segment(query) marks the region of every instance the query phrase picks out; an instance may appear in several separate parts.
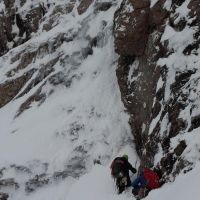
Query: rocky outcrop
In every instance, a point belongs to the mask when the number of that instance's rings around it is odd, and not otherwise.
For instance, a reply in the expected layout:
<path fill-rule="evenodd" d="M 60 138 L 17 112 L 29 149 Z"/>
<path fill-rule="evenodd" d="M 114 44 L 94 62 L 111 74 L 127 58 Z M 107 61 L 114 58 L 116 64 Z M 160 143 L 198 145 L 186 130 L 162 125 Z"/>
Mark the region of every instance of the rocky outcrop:
<path fill-rule="evenodd" d="M 93 0 L 82 0 L 79 5 L 77 9 L 77 10 L 79 14 L 80 15 L 84 13 L 85 11 L 86 13 L 86 11 L 93 2 Z"/>
<path fill-rule="evenodd" d="M 30 71 L 24 74 L 20 77 L 10 81 L 9 81 L 4 82 L 6 83 L 0 84 L 0 94 L 1 92 L 0 101 L 0 107 L 2 107 L 12 100 L 18 93 L 26 83 L 31 77 L 33 74 L 35 70 L 30 70 Z"/>
<path fill-rule="evenodd" d="M 0 22 L 1 26 L 0 37 L 0 42 L 1 46 L 0 51 L 0 55 L 4 55 L 8 50 L 21 44 L 25 42 L 31 38 L 31 34 L 36 32 L 38 30 L 40 22 L 45 13 L 45 9 L 44 5 L 40 4 L 38 4 L 24 11 L 20 9 L 20 6 L 23 6 L 26 2 L 23 0 L 20 1 L 19 5 L 14 5 L 15 1 L 12 1 L 4 0 L 5 10 L 0 11 Z"/>
<path fill-rule="evenodd" d="M 27 99 L 26 100 L 26 101 L 22 103 L 17 112 L 15 117 L 17 117 L 21 114 L 26 110 L 30 108 L 31 104 L 34 102 L 38 102 L 39 105 L 43 103 L 45 101 L 46 97 L 46 95 L 45 94 L 41 92 L 41 88 L 43 87 L 40 87 L 36 92 Z"/>
<path fill-rule="evenodd" d="M 39 174 L 41 175 L 37 175 L 32 179 L 30 179 L 27 183 L 26 181 L 26 185 L 25 189 L 27 193 L 29 193 L 35 191 L 36 189 L 48 184 L 49 182 L 49 178 L 46 177 L 46 174 Z"/>
<path fill-rule="evenodd" d="M 7 200 L 9 196 L 7 193 L 0 193 L 0 200 Z"/>
<path fill-rule="evenodd" d="M 192 117 L 195 107 L 198 103 L 198 99 L 190 101 L 191 96 L 190 91 L 194 91 L 195 95 L 199 91 L 193 83 L 198 80 L 198 65 L 194 64 L 199 62 L 198 58 L 192 56 L 194 55 L 199 56 L 199 31 L 200 26 L 199 21 L 199 2 L 194 0 L 188 1 L 172 1 L 171 4 L 165 0 L 157 1 L 153 6 L 149 1 L 129 0 L 124 0 L 115 14 L 114 24 L 115 47 L 116 51 L 120 56 L 118 62 L 118 67 L 116 71 L 123 101 L 130 116 L 130 123 L 135 140 L 137 153 L 141 159 L 141 168 L 145 166 L 152 167 L 156 165 L 161 169 L 163 175 L 166 178 L 172 175 L 174 176 L 183 169 L 191 169 L 192 163 L 184 153 L 188 147 L 188 142 L 184 140 L 177 141 L 177 145 L 172 145 L 171 141 L 182 137 L 182 135 L 187 134 L 200 126 L 198 115 Z M 186 37 L 173 39 L 176 35 L 183 34 L 188 28 L 192 30 L 195 25 L 195 32 L 191 31 L 190 35 L 191 41 Z M 183 16 L 179 11 L 181 5 L 188 9 L 188 15 Z M 179 54 L 185 63 L 176 62 Z M 156 156 L 159 151 L 161 155 L 159 161 Z M 188 117 L 181 114 L 186 112 Z M 190 107 L 194 108 L 187 112 Z M 189 59 L 193 59 L 192 64 Z M 192 78 L 194 74 L 197 78 Z M 170 35 L 170 29 L 173 36 Z"/>
<path fill-rule="evenodd" d="M 73 8 L 74 8 L 75 2 L 76 1 L 72 0 L 70 2 L 65 5 L 59 5 L 55 6 L 52 12 L 48 18 L 44 18 L 43 30 L 45 31 L 49 31 L 50 30 L 57 25 L 57 22 L 59 18 L 63 15 L 65 15 L 71 12 L 72 12 Z"/>
<path fill-rule="evenodd" d="M 7 187 L 13 187 L 14 189 L 18 189 L 19 188 L 19 184 L 12 178 L 8 178 L 10 179 L 1 179 L 0 182 L 0 187 L 1 189 Z"/>
<path fill-rule="evenodd" d="M 149 6 L 149 1 L 145 0 L 139 1 L 132 1 L 126 0 L 128 1 L 123 1 L 121 5 L 119 11 L 115 12 L 114 23 L 115 48 L 116 52 L 121 55 L 136 56 L 141 56 L 144 52 L 146 43 L 147 43 L 149 24 L 148 25 L 149 11 L 150 11 Z"/>

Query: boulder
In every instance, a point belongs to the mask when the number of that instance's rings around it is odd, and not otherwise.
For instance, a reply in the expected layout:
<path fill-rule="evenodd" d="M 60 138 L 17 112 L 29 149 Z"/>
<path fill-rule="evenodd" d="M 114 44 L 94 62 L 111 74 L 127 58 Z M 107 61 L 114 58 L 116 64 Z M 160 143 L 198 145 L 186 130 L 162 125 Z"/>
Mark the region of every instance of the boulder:
<path fill-rule="evenodd" d="M 14 47 L 18 46 L 23 43 L 30 39 L 32 33 L 37 31 L 39 27 L 40 22 L 45 13 L 45 11 L 44 7 L 40 4 L 30 8 L 31 9 L 21 13 L 18 10 L 17 4 L 15 4 L 15 0 L 4 0 L 5 8 L 5 10 L 1 11 L 0 16 L 0 23 L 1 27 L 0 34 L 0 56 L 4 55 L 8 50 Z M 26 1 L 22 0 L 21 2 L 20 0 L 20 5 L 23 6 Z"/>

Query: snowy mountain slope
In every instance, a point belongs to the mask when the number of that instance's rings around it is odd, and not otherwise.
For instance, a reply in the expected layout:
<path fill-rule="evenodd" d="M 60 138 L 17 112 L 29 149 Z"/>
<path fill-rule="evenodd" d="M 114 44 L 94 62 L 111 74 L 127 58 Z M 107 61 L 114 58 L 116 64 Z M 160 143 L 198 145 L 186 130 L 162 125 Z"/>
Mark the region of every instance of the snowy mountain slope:
<path fill-rule="evenodd" d="M 96 1 L 88 0 L 77 1 L 51 0 L 34 1 L 24 0 L 5 0 L 0 2 L 0 138 L 0 195 L 6 192 L 11 200 L 34 199 L 112 199 L 134 199 L 131 193 L 131 189 L 121 195 L 116 194 L 114 183 L 110 176 L 109 165 L 114 156 L 128 153 L 132 164 L 139 160 L 136 167 L 159 165 L 166 181 L 175 180 L 175 176 L 184 170 L 190 171 L 196 163 L 197 167 L 185 176 L 180 175 L 174 183 L 167 184 L 159 190 L 152 191 L 147 199 L 152 200 L 160 199 L 161 194 L 168 198 L 175 191 L 180 189 L 183 182 L 191 182 L 191 187 L 186 187 L 183 194 L 177 193 L 177 200 L 188 197 L 186 194 L 196 189 L 199 154 L 199 26 L 200 13 L 197 0 L 178 1 L 164 0 L 159 1 L 153 0 Z M 125 112 L 124 104 L 130 116 Z"/>
<path fill-rule="evenodd" d="M 37 32 L 32 34 L 26 42 L 11 50 L 0 58 L 0 82 L 1 100 L 0 119 L 1 123 L 0 132 L 1 136 L 0 145 L 1 186 L 0 191 L 9 193 L 9 199 L 24 199 L 31 198 L 32 192 L 41 187 L 53 187 L 57 184 L 62 186 L 69 184 L 81 175 L 89 171 L 95 163 L 108 164 L 113 156 L 117 155 L 120 149 L 127 145 L 134 149 L 128 123 L 128 117 L 125 113 L 123 105 L 120 99 L 120 94 L 115 73 L 117 56 L 114 51 L 112 33 L 113 15 L 117 6 L 116 2 L 108 11 L 98 11 L 101 2 L 94 2 L 85 14 L 79 15 L 76 8 L 70 13 L 59 13 L 59 17 L 54 19 L 54 26 L 47 32 L 43 30 L 43 26 L 55 10 L 57 4 L 64 6 L 68 5 L 68 2 L 59 1 L 52 1 L 49 9 L 43 18 L 44 22 L 39 25 Z M 34 6 L 39 4 L 35 1 L 33 5 L 27 1 L 26 8 L 21 7 L 18 12 L 23 14 L 28 6 Z M 15 7 L 19 6 L 16 0 Z M 25 196 L 30 193 L 30 197 Z M 62 182 L 65 178 L 67 181 Z"/>
<path fill-rule="evenodd" d="M 97 199 L 121 200 L 122 199 L 128 200 L 135 199 L 131 194 L 131 191 L 129 190 L 120 195 L 117 195 L 113 187 L 112 180 L 108 178 L 109 176 L 107 169 L 101 166 L 96 166 L 89 174 L 81 178 L 79 182 L 73 186 L 66 199 L 72 199 L 76 200 L 83 198 L 88 200 Z M 165 185 L 160 189 L 155 190 L 150 192 L 148 197 L 144 198 L 146 200 L 157 200 L 161 199 L 166 200 L 170 198 L 178 200 L 187 200 L 191 199 L 199 200 L 199 188 L 198 190 L 199 182 L 199 164 L 193 170 L 187 174 L 181 174 L 174 183 L 170 183 Z M 85 183 L 89 183 L 88 187 L 84 187 Z M 96 183 L 95 180 L 100 180 Z M 80 193 L 75 192 L 78 190 Z M 95 184 L 89 184 L 95 182 Z"/>
<path fill-rule="evenodd" d="M 121 200 L 123 199 L 128 200 L 135 199 L 131 193 L 131 189 L 129 189 L 122 194 L 118 195 L 115 189 L 113 180 L 111 179 L 109 171 L 107 167 L 101 165 L 97 165 L 87 174 L 86 174 L 76 181 L 71 180 L 67 180 L 60 184 L 52 185 L 48 188 L 43 188 L 36 191 L 33 195 L 26 197 L 29 200 L 37 199 L 40 200 L 48 200 L 49 198 L 53 199 L 64 200 L 71 200 L 69 199 L 77 200 L 84 199 L 91 200 L 95 199 L 100 200 Z M 186 174 L 181 174 L 173 183 L 169 183 L 165 185 L 161 188 L 150 192 L 148 196 L 143 200 L 159 200 L 161 197 L 163 200 L 171 198 L 178 200 L 187 200 L 191 199 L 198 200 L 199 198 L 199 164 L 194 169 L 194 170 Z"/>

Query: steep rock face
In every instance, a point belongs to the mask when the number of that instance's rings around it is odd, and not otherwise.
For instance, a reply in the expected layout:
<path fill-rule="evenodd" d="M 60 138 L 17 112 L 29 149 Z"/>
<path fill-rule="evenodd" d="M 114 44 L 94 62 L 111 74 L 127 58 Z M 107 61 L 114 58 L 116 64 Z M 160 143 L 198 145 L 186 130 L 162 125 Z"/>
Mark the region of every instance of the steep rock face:
<path fill-rule="evenodd" d="M 178 174 L 182 169 L 189 170 L 196 161 L 193 155 L 195 152 L 191 150 L 192 137 L 198 137 L 199 117 L 198 111 L 199 101 L 198 99 L 199 91 L 198 87 L 200 74 L 199 73 L 199 31 L 200 27 L 199 20 L 199 2 L 194 0 L 182 1 L 174 1 L 170 2 L 165 0 L 157 1 L 149 1 L 145 10 L 144 15 L 137 15 L 136 10 L 145 8 L 138 8 L 138 4 L 142 4 L 143 1 L 139 1 L 134 5 L 133 1 L 124 0 L 115 14 L 115 24 L 114 31 L 116 52 L 120 55 L 118 63 L 117 75 L 122 95 L 122 99 L 130 115 L 130 124 L 132 128 L 132 132 L 135 138 L 137 152 L 141 159 L 141 167 L 148 166 L 158 166 L 167 180 L 169 176 Z M 147 12 L 146 20 L 140 20 L 144 17 Z M 195 145 L 199 147 L 200 143 L 196 141 Z M 122 29 L 123 21 L 127 24 Z M 130 8 L 130 4 L 132 8 L 130 12 Z"/>

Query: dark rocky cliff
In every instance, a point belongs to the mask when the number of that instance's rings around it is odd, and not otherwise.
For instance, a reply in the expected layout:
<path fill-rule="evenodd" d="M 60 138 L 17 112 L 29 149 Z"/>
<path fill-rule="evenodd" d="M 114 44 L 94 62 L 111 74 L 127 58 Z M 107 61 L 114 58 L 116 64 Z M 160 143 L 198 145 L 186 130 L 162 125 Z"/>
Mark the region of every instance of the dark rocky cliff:
<path fill-rule="evenodd" d="M 120 56 L 118 62 L 117 75 L 123 101 L 130 116 L 130 123 L 135 140 L 137 153 L 141 159 L 141 167 L 147 166 L 151 167 L 156 165 L 160 167 L 163 174 L 167 175 L 179 173 L 184 168 L 189 170 L 192 163 L 183 154 L 187 149 L 187 145 L 188 141 L 184 140 L 184 135 L 191 134 L 192 131 L 200 126 L 200 120 L 198 112 L 199 98 L 199 90 L 198 85 L 200 64 L 199 66 L 200 20 L 200 2 L 195 0 L 176 0 L 170 1 L 164 0 L 154 1 L 155 4 L 147 0 L 123 0 L 121 6 L 115 13 L 114 26 L 115 47 L 116 51 Z M 173 140 L 179 140 L 174 145 Z M 192 93 L 196 97 L 192 100 Z"/>

